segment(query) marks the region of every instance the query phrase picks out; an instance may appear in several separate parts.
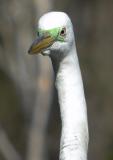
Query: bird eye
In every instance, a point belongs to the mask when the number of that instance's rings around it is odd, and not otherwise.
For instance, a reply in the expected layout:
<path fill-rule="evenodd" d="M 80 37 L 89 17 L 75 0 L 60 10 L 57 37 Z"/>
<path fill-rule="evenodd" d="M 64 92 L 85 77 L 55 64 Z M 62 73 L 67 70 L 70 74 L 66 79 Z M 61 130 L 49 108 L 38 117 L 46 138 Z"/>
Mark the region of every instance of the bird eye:
<path fill-rule="evenodd" d="M 60 33 L 61 36 L 65 36 L 66 34 L 66 28 L 62 28 L 61 32 Z"/>

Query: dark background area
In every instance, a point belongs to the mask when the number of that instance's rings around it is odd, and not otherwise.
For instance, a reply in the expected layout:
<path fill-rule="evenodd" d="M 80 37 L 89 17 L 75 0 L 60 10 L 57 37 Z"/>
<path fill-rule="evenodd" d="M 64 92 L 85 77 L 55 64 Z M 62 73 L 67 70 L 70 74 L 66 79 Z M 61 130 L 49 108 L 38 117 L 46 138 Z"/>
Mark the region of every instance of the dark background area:
<path fill-rule="evenodd" d="M 51 11 L 63 11 L 69 14 L 72 21 L 74 28 L 77 49 L 84 85 L 87 104 L 90 139 L 89 148 L 88 159 L 93 160 L 113 160 L 113 84 L 113 8 L 113 0 L 107 0 L 53 0 L 19 0 L 0 0 L 0 160 L 24 160 L 22 159 L 31 160 L 58 160 L 59 148 L 61 125 L 59 108 L 57 100 L 57 96 L 53 83 L 54 79 L 52 67 L 50 59 L 48 57 L 44 57 L 40 55 L 36 56 L 30 56 L 26 53 L 30 45 L 35 37 L 37 21 L 42 14 Z"/>

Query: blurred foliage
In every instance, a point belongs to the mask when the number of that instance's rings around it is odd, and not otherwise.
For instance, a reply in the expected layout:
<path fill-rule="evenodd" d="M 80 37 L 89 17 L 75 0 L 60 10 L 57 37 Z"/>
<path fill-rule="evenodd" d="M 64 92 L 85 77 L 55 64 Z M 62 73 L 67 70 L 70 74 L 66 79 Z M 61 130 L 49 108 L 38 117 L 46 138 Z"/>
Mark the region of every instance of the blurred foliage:
<path fill-rule="evenodd" d="M 3 125 L 0 127 L 3 127 L 7 133 L 10 139 L 15 146 L 17 150 L 19 150 L 22 155 L 24 155 L 25 149 L 25 127 L 24 122 L 25 124 L 25 119 L 22 111 L 20 107 L 21 105 L 19 101 L 20 101 L 14 85 L 10 79 L 1 71 L 0 72 L 0 107 L 0 125 Z"/>

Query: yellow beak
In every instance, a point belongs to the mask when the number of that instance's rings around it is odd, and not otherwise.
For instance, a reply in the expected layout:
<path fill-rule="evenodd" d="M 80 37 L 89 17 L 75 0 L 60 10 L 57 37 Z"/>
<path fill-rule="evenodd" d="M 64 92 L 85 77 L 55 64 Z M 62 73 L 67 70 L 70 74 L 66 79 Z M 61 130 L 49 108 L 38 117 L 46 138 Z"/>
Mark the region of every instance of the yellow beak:
<path fill-rule="evenodd" d="M 29 50 L 28 51 L 29 54 L 37 54 L 44 50 L 45 49 L 49 47 L 54 43 L 55 39 L 50 36 L 40 36 L 42 37 L 38 37 L 32 44 Z"/>

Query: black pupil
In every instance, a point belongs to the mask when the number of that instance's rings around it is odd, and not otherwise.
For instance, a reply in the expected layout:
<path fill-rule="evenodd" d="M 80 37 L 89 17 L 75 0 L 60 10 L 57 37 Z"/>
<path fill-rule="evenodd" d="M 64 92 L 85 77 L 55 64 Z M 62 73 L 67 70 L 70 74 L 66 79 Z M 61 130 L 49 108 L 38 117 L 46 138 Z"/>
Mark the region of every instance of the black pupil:
<path fill-rule="evenodd" d="M 64 29 L 62 29 L 61 34 L 62 35 L 66 34 L 65 33 Z"/>

